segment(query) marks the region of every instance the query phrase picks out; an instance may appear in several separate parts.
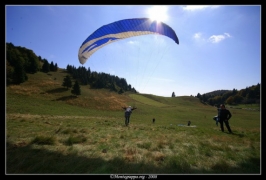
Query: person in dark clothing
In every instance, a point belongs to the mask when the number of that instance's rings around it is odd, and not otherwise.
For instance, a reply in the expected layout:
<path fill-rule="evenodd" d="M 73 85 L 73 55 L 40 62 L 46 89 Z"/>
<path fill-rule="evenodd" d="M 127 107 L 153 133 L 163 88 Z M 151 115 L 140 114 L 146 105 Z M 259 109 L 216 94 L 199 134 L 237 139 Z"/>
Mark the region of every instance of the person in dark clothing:
<path fill-rule="evenodd" d="M 223 123 L 225 123 L 226 127 L 230 134 L 231 133 L 232 133 L 229 123 L 229 119 L 232 117 L 231 112 L 227 109 L 226 109 L 224 104 L 222 104 L 221 103 L 220 108 L 218 115 L 219 120 L 220 124 L 221 131 L 224 132 L 224 128 Z"/>
<path fill-rule="evenodd" d="M 188 126 L 190 126 L 191 122 L 192 121 L 188 121 Z"/>
<path fill-rule="evenodd" d="M 138 109 L 134 107 L 133 108 L 130 106 L 127 107 L 122 107 L 125 111 L 125 125 L 128 126 L 130 118 L 130 116 L 133 110 Z"/>

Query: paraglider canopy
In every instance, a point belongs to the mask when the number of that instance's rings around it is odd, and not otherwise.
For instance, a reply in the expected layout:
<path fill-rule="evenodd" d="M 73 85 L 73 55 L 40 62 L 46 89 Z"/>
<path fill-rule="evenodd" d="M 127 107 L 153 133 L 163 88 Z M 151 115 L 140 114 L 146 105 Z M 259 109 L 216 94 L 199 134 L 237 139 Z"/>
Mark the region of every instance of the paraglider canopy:
<path fill-rule="evenodd" d="M 103 26 L 98 29 L 94 32 L 84 41 L 79 49 L 78 56 L 80 64 L 84 64 L 91 55 L 99 49 L 106 45 L 119 40 L 136 36 L 152 34 L 158 34 L 166 36 L 174 40 L 176 44 L 180 44 L 178 38 L 175 32 L 171 27 L 166 24 L 162 22 L 153 21 L 148 18 L 135 18 L 131 19 L 126 19 L 114 22 Z"/>

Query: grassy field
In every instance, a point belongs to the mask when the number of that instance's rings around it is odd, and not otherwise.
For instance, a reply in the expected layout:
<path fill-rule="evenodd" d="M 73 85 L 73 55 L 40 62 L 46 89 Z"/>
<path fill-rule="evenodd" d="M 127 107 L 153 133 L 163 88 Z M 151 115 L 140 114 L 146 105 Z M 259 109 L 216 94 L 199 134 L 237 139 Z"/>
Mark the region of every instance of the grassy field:
<path fill-rule="evenodd" d="M 93 90 L 86 86 L 81 87 L 81 96 L 76 97 L 61 86 L 66 73 L 62 70 L 47 74 L 39 72 L 33 75 L 29 74 L 29 80 L 21 85 L 6 87 L 6 174 L 159 174 L 216 174 L 261 174 L 261 129 L 260 106 L 248 107 L 243 105 L 237 107 L 227 106 L 233 115 L 229 123 L 234 134 L 228 134 L 226 127 L 224 134 L 212 119 L 217 113 L 216 108 L 202 103 L 196 98 L 187 96 L 179 97 L 163 97 L 146 94 L 125 94 L 121 95 L 105 90 Z M 124 111 L 121 107 L 128 105 L 137 107 L 132 114 L 129 127 L 124 126 Z M 191 126 L 187 126 L 187 121 L 191 121 Z M 152 124 L 153 118 L 157 120 Z"/>

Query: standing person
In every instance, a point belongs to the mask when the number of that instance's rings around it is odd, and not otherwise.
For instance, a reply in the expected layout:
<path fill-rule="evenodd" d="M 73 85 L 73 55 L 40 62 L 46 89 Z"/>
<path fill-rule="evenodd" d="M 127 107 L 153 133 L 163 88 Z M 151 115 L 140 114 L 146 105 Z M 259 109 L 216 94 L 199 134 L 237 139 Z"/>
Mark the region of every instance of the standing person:
<path fill-rule="evenodd" d="M 225 123 L 226 127 L 230 134 L 231 133 L 232 133 L 229 123 L 229 120 L 232 116 L 229 110 L 225 108 L 225 105 L 223 104 L 220 105 L 220 110 L 218 114 L 219 121 L 220 123 L 221 131 L 224 132 L 224 128 L 223 123 Z"/>
<path fill-rule="evenodd" d="M 130 106 L 127 107 L 122 107 L 125 111 L 125 125 L 128 126 L 130 118 L 130 116 L 133 110 L 138 109 L 134 107 L 133 108 Z"/>
<path fill-rule="evenodd" d="M 216 121 L 216 124 L 218 127 L 219 119 L 220 108 L 217 108 L 217 113 L 218 111 L 217 116 L 216 115 L 214 120 Z"/>

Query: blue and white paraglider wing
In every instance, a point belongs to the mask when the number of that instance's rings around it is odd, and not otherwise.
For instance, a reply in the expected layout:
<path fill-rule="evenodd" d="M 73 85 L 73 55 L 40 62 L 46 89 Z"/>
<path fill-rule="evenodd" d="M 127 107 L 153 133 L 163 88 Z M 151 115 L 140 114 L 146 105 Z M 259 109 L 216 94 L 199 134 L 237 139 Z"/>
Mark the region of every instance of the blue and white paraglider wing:
<path fill-rule="evenodd" d="M 126 19 L 114 22 L 103 26 L 98 29 L 94 32 L 84 41 L 79 49 L 78 56 L 80 64 L 84 64 L 91 55 L 98 50 L 104 46 L 116 41 L 123 39 L 128 38 L 135 36 L 145 35 L 152 34 L 158 34 L 166 36 L 174 40 L 176 44 L 180 44 L 178 38 L 174 30 L 169 26 L 162 22 L 153 21 L 148 18 L 136 18 L 132 19 Z"/>

